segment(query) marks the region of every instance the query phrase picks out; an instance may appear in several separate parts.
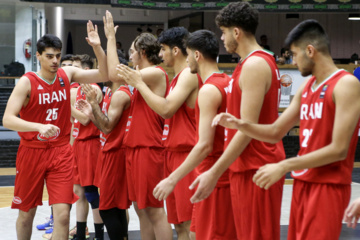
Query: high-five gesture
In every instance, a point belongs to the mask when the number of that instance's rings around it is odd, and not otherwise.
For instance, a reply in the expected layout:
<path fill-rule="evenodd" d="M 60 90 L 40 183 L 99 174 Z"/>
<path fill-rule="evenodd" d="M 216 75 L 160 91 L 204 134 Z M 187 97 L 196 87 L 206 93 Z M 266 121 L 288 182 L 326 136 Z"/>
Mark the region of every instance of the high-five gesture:
<path fill-rule="evenodd" d="M 86 40 L 90 46 L 95 47 L 95 46 L 99 46 L 101 43 L 99 36 L 98 31 L 97 25 L 94 26 L 92 22 L 89 20 L 87 24 L 87 35 Z"/>
<path fill-rule="evenodd" d="M 114 28 L 114 24 L 112 15 L 107 9 L 106 14 L 103 18 L 104 28 L 104 30 L 106 38 L 115 37 L 116 32 L 118 28 L 118 26 L 115 26 Z"/>

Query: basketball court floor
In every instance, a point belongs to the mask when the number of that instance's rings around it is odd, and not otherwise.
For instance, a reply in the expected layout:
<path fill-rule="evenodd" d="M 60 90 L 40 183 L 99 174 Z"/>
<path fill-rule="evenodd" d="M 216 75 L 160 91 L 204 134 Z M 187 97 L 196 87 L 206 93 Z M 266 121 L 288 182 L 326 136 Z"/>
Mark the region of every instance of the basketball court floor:
<path fill-rule="evenodd" d="M 15 224 L 18 211 L 10 208 L 13 194 L 13 189 L 15 169 L 11 168 L 0 168 L 0 240 L 15 240 L 16 238 Z M 287 180 L 284 186 L 281 219 L 281 240 L 285 240 L 286 238 L 288 227 L 291 197 L 292 193 L 292 180 Z M 47 201 L 47 194 L 44 190 L 43 206 L 39 206 L 34 221 L 32 239 L 35 240 L 41 240 L 44 231 L 38 231 L 35 225 L 43 223 L 50 214 L 50 208 Z M 129 211 L 130 216 L 129 231 L 129 240 L 140 240 L 139 222 L 133 207 L 131 207 Z M 352 200 L 360 196 L 360 164 L 355 163 L 355 166 L 353 174 L 352 193 Z M 347 228 L 344 223 L 340 239 L 343 240 L 351 240 L 360 239 L 360 224 L 355 230 Z M 91 234 L 91 239 L 93 238 L 94 228 L 91 210 L 88 217 L 88 227 Z M 71 211 L 70 226 L 71 227 L 75 226 L 76 222 L 75 210 L 76 206 L 74 205 Z M 174 239 L 176 239 L 176 235 L 174 231 Z M 104 239 L 108 239 L 107 234 Z"/>

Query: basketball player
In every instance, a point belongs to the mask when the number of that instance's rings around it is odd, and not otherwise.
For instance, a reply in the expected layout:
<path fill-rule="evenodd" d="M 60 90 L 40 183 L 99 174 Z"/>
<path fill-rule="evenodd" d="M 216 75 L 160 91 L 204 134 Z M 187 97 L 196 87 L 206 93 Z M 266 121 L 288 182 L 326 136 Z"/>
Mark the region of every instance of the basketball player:
<path fill-rule="evenodd" d="M 158 38 L 158 42 L 161 44 L 160 56 L 167 67 L 173 68 L 175 76 L 170 85 L 170 91 L 166 97 L 157 96 L 138 76 L 135 71 L 132 72 L 134 76 L 124 77 L 127 83 L 133 86 L 139 91 L 146 102 L 153 110 L 165 119 L 164 131 L 163 138 L 166 149 L 165 172 L 166 177 L 177 168 L 185 159 L 195 144 L 196 129 L 195 112 L 195 104 L 199 88 L 202 84 L 200 77 L 191 73 L 187 65 L 186 60 L 187 55 L 184 43 L 188 36 L 188 31 L 183 27 L 175 27 L 162 32 Z M 168 218 L 168 222 L 174 224 L 179 239 L 184 240 L 189 239 L 192 210 L 193 207 L 189 199 L 194 192 L 190 191 L 188 187 L 195 178 L 195 171 L 183 178 L 167 199 L 166 203 Z M 131 72 L 129 67 L 123 66 L 124 71 Z"/>
<path fill-rule="evenodd" d="M 224 139 L 224 127 L 211 128 L 211 122 L 216 114 L 226 110 L 226 89 L 229 83 L 230 78 L 225 74 L 220 74 L 216 60 L 219 50 L 219 44 L 214 33 L 207 30 L 200 30 L 191 34 L 186 43 L 188 56 L 187 61 L 192 73 L 199 73 L 204 84 L 199 91 L 197 102 L 195 109 L 197 126 L 197 142 L 195 146 L 182 164 L 165 179 L 160 182 L 154 190 L 154 196 L 160 200 L 166 199 L 179 181 L 197 166 L 197 172 L 201 173 L 211 167 L 223 151 Z M 194 205 L 191 227 L 192 232 L 196 232 L 196 239 L 236 239 L 236 233 L 231 205 L 228 171 L 226 171 L 219 180 L 214 191 L 209 198 Z"/>
<path fill-rule="evenodd" d="M 164 151 L 161 141 L 162 131 L 164 122 L 162 118 L 148 107 L 144 99 L 141 95 L 138 90 L 134 89 L 127 125 L 125 137 L 123 142 L 126 147 L 127 177 L 129 197 L 133 202 L 140 221 L 141 238 L 145 240 L 152 239 L 172 239 L 172 231 L 170 225 L 167 221 L 163 203 L 154 198 L 151 193 L 156 184 L 163 178 Z M 131 46 L 130 51 L 130 60 L 139 68 L 145 83 L 158 96 L 164 97 L 168 88 L 168 78 L 166 73 L 161 67 L 155 66 L 161 62 L 158 56 L 160 47 L 153 35 L 148 33 L 144 33 L 136 37 Z M 115 68 L 119 63 L 119 61 L 116 50 L 115 30 L 111 13 L 108 10 L 104 18 L 105 34 L 108 40 L 107 49 L 107 55 L 109 63 L 109 74 L 111 82 L 120 82 L 125 83 L 123 79 L 117 75 L 120 71 Z"/>
<path fill-rule="evenodd" d="M 128 194 L 126 176 L 125 148 L 123 145 L 123 141 L 130 105 L 131 94 L 129 88 L 119 83 L 115 83 L 109 82 L 109 86 L 106 91 L 101 110 L 96 99 L 97 94 L 95 90 L 91 85 L 85 84 L 81 86 L 86 95 L 86 101 L 83 99 L 77 102 L 77 105 L 82 112 L 88 116 L 101 132 L 100 138 L 102 149 L 99 155 L 97 168 L 100 169 L 100 181 L 99 185 L 101 193 L 100 198 L 100 214 L 105 224 L 110 239 L 127 239 L 127 225 L 126 210 L 130 207 L 131 203 L 128 198 Z"/>
<path fill-rule="evenodd" d="M 59 68 L 62 44 L 59 38 L 48 33 L 38 40 L 36 55 L 41 67 L 39 71 L 27 73 L 20 78 L 9 99 L 3 118 L 4 127 L 19 132 L 21 140 L 17 156 L 17 170 L 13 203 L 12 208 L 20 209 L 16 225 L 17 239 L 23 240 L 31 238 L 33 219 L 38 205 L 42 205 L 42 192 L 45 179 L 49 196 L 49 204 L 53 206 L 54 222 L 53 240 L 68 239 L 70 204 L 74 203 L 78 198 L 73 192 L 72 152 L 69 143 L 70 127 L 70 81 L 89 82 L 107 78 L 107 70 L 106 57 L 100 45 L 100 40 L 97 33 L 97 28 L 89 21 L 87 28 L 88 34 L 87 41 L 92 46 L 100 64 L 99 70 L 92 70 L 86 71 L 73 67 Z"/>
<path fill-rule="evenodd" d="M 79 196 L 79 200 L 76 203 L 76 219 L 77 217 L 76 227 L 70 230 L 69 237 L 76 238 L 82 240 L 89 236 L 88 232 L 86 232 L 86 225 L 89 208 L 89 202 L 93 213 L 95 232 L 95 239 L 103 239 L 104 232 L 103 227 L 104 225 L 99 213 L 99 196 L 98 189 L 95 183 L 95 179 L 98 154 L 100 150 L 100 132 L 95 125 L 91 122 L 90 118 L 77 109 L 72 101 L 71 113 L 74 120 L 74 125 L 72 135 L 74 139 L 73 145 L 74 159 L 74 192 Z M 80 67 L 85 70 L 89 70 L 93 68 L 93 62 L 90 56 L 86 54 L 82 55 L 78 55 L 74 57 L 74 67 L 80 60 Z M 97 95 L 96 100 L 101 105 L 103 95 L 100 87 L 96 84 L 91 85 L 95 90 Z M 80 85 L 77 89 L 75 100 L 75 103 L 81 99 L 86 99 L 85 93 Z"/>
<path fill-rule="evenodd" d="M 219 179 L 230 165 L 230 171 L 229 175 L 233 212 L 238 239 L 280 239 L 280 215 L 284 178 L 277 182 L 268 192 L 257 187 L 252 181 L 253 176 L 259 167 L 267 163 L 278 162 L 286 156 L 281 142 L 274 144 L 265 143 L 252 139 L 240 131 L 228 129 L 224 152 L 212 168 L 199 176 L 191 186 L 193 188 L 199 183 L 198 189 L 190 201 L 197 202 L 209 196 Z M 271 123 L 277 119 L 279 99 L 280 85 L 277 66 L 273 57 L 269 52 L 264 51 L 256 41 L 255 34 L 258 23 L 258 11 L 253 8 L 246 2 L 232 2 L 220 11 L 216 18 L 216 22 L 222 32 L 222 38 L 227 52 L 236 53 L 242 58 L 234 71 L 228 88 L 227 103 L 227 112 L 252 122 Z"/>
<path fill-rule="evenodd" d="M 232 128 L 238 129 L 254 138 L 269 142 L 278 142 L 300 119 L 300 150 L 297 157 L 290 158 L 275 164 L 268 164 L 260 168 L 254 176 L 253 180 L 261 188 L 268 189 L 288 172 L 292 170 L 294 180 L 288 239 L 339 239 L 344 211 L 350 199 L 351 181 L 354 157 L 358 138 L 358 125 L 360 113 L 360 82 L 351 74 L 336 67 L 330 55 L 329 39 L 322 26 L 315 20 L 305 20 L 296 26 L 288 35 L 285 42 L 290 47 L 293 54 L 293 61 L 303 76 L 313 75 L 302 84 L 288 108 L 284 112 L 273 124 L 264 125 L 251 123 L 247 120 L 239 120 L 230 115 L 218 117 L 215 121 Z"/>

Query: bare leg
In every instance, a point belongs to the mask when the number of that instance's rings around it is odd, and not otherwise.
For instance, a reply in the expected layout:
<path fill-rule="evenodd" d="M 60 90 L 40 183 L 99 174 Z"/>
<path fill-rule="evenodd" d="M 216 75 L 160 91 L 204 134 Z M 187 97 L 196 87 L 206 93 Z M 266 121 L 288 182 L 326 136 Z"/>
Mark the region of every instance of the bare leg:
<path fill-rule="evenodd" d="M 36 211 L 37 208 L 36 207 L 31 209 L 27 212 L 20 210 L 19 211 L 18 217 L 16 223 L 17 239 L 20 240 L 30 240 L 31 238 L 33 221 Z"/>
<path fill-rule="evenodd" d="M 145 209 L 145 211 L 148 217 L 152 224 L 155 234 L 157 240 L 168 240 L 172 239 L 173 233 L 170 225 L 167 220 L 167 216 L 165 212 L 164 208 L 155 208 L 149 207 Z"/>
<path fill-rule="evenodd" d="M 139 218 L 140 223 L 141 239 L 144 240 L 155 240 L 155 235 L 154 230 L 152 224 L 145 211 L 145 209 L 143 209 L 139 210 L 136 202 L 133 202 L 134 207 L 137 214 Z"/>
<path fill-rule="evenodd" d="M 54 229 L 52 237 L 52 240 L 59 240 L 68 239 L 69 229 L 70 208 L 70 204 L 60 203 L 53 205 L 54 221 Z"/>
<path fill-rule="evenodd" d="M 175 224 L 175 229 L 177 233 L 178 240 L 190 240 L 190 227 L 191 221 L 187 221 L 180 224 Z"/>
<path fill-rule="evenodd" d="M 196 236 L 195 232 L 190 231 L 190 240 L 196 240 Z"/>
<path fill-rule="evenodd" d="M 87 199 L 86 201 L 85 193 L 85 189 L 79 185 L 77 184 L 74 185 L 74 190 L 75 194 L 79 196 L 79 198 L 76 203 L 76 221 L 79 222 L 87 222 L 87 218 L 89 209 L 89 205 Z"/>

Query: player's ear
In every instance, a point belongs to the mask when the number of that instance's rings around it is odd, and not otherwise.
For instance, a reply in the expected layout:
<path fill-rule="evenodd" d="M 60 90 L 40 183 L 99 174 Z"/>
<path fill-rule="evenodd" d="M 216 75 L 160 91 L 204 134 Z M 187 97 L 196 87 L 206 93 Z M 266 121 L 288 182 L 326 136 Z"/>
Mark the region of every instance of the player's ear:
<path fill-rule="evenodd" d="M 310 44 L 306 46 L 305 52 L 308 57 L 311 58 L 313 57 L 316 50 L 314 46 Z"/>

